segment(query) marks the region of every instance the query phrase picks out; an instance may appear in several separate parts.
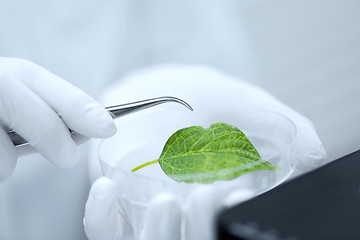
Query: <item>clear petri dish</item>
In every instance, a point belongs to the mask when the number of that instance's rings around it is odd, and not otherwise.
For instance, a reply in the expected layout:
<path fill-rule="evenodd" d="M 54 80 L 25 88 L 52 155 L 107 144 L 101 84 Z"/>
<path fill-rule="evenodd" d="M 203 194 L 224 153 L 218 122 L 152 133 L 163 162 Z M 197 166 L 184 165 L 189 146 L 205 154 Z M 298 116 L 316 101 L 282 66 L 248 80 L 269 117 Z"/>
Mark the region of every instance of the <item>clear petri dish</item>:
<path fill-rule="evenodd" d="M 293 153 L 293 144 L 297 133 L 296 128 L 292 121 L 280 113 L 265 111 L 259 109 L 246 117 L 232 119 L 227 122 L 242 130 L 258 151 L 262 158 L 278 168 L 274 170 L 262 170 L 248 173 L 230 181 L 219 181 L 209 184 L 176 182 L 165 174 L 157 163 L 146 167 L 136 172 L 130 170 L 146 162 L 158 159 L 167 140 L 171 134 L 182 127 L 198 125 L 208 127 L 218 119 L 198 119 L 187 121 L 185 116 L 182 126 L 171 121 L 167 124 L 155 117 L 159 114 L 146 113 L 138 118 L 131 118 L 121 121 L 117 121 L 118 131 L 116 135 L 111 138 L 102 141 L 99 147 L 99 157 L 102 170 L 104 175 L 112 179 L 117 184 L 119 202 L 128 224 L 125 239 L 137 239 L 141 228 L 141 223 L 148 204 L 153 197 L 160 193 L 170 193 L 176 196 L 181 204 L 185 204 L 190 194 L 205 185 L 214 189 L 216 193 L 225 197 L 236 191 L 250 192 L 255 196 L 271 189 L 282 183 L 291 175 L 295 168 L 295 162 Z"/>

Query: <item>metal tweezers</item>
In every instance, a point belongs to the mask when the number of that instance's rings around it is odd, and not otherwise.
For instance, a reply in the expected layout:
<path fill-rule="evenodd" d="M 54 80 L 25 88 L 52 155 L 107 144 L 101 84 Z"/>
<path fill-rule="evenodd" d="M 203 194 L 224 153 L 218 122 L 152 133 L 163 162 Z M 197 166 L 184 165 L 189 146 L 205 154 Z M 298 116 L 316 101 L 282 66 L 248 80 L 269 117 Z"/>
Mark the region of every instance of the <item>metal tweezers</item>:
<path fill-rule="evenodd" d="M 153 106 L 168 102 L 176 102 L 181 104 L 185 106 L 192 111 L 193 111 L 192 107 L 184 101 L 178 98 L 167 96 L 163 96 L 165 97 L 161 97 L 143 100 L 130 103 L 113 106 L 107 107 L 105 108 L 109 113 L 113 119 L 116 119 L 126 115 L 129 114 L 149 108 Z M 13 143 L 15 147 L 20 147 L 18 146 L 28 145 L 28 143 L 25 139 L 15 132 L 15 130 L 10 130 L 6 132 Z M 74 131 L 69 129 L 71 135 L 75 132 Z"/>

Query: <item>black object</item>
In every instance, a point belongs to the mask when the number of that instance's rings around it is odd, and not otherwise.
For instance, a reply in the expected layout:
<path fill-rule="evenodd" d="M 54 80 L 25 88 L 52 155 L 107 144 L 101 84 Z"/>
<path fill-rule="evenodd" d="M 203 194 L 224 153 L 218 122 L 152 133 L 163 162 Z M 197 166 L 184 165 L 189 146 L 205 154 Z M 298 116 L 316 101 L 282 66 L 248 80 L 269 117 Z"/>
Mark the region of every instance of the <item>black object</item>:
<path fill-rule="evenodd" d="M 308 240 L 314 239 L 319 240 L 345 240 L 360 239 L 360 150 L 330 163 L 316 170 L 281 185 L 276 188 L 253 199 L 226 210 L 218 215 L 217 230 L 218 240 Z"/>

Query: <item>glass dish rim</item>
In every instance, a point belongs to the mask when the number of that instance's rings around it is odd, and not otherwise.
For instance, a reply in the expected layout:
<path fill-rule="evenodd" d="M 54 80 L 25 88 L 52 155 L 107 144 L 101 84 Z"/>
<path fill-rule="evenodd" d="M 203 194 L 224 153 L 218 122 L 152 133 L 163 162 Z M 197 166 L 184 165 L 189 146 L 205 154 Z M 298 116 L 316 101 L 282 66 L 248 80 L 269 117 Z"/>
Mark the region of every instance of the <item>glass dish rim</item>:
<path fill-rule="evenodd" d="M 172 181 L 165 181 L 160 179 L 156 179 L 146 176 L 140 174 L 136 172 L 133 172 L 113 166 L 103 159 L 101 155 L 101 150 L 105 142 L 110 140 L 108 139 L 102 139 L 98 145 L 97 151 L 98 157 L 103 175 L 105 176 L 112 177 L 113 173 L 118 171 L 128 176 L 135 177 L 143 181 L 150 182 L 148 181 L 169 185 L 177 185 L 181 184 L 183 187 L 187 187 L 192 188 L 196 186 L 205 186 L 210 184 L 198 183 L 188 183 Z M 290 118 L 279 112 L 270 110 L 269 109 L 261 112 L 270 112 L 283 118 L 287 120 L 288 124 L 289 122 L 293 129 L 292 139 L 288 142 L 285 143 L 291 147 L 292 147 L 298 133 L 298 130 L 294 122 Z M 292 159 L 292 166 L 293 166 L 291 170 L 284 178 L 272 187 L 272 188 L 280 184 L 286 180 L 294 171 L 296 167 L 296 162 Z M 243 130 L 247 137 L 249 135 L 261 135 L 265 136 L 266 135 L 256 132 Z M 111 169 L 111 176 L 109 176 L 103 166 L 106 166 L 106 168 Z M 225 181 L 215 181 L 218 182 L 227 182 Z M 276 154 L 279 155 L 280 153 Z"/>

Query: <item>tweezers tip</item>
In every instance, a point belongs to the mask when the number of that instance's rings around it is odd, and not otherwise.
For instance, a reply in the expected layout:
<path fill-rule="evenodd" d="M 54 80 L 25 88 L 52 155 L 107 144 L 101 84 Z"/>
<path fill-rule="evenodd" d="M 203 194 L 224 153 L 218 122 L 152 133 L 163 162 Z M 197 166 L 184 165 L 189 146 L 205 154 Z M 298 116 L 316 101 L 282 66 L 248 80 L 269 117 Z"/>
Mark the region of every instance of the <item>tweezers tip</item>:
<path fill-rule="evenodd" d="M 191 111 L 193 111 L 193 109 L 188 103 L 183 100 L 179 98 L 173 97 L 167 97 L 170 98 L 175 101 L 179 103 L 180 103 L 186 107 Z"/>

